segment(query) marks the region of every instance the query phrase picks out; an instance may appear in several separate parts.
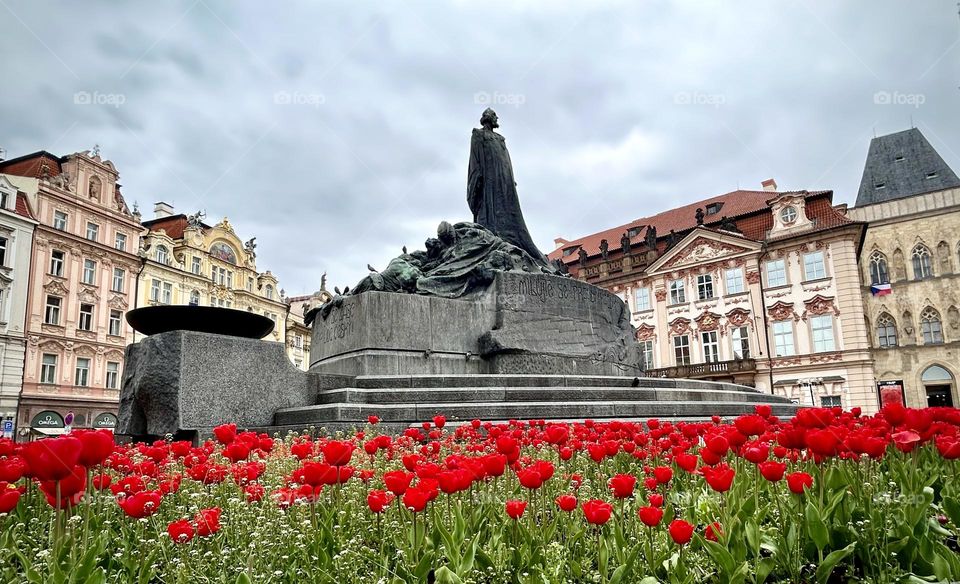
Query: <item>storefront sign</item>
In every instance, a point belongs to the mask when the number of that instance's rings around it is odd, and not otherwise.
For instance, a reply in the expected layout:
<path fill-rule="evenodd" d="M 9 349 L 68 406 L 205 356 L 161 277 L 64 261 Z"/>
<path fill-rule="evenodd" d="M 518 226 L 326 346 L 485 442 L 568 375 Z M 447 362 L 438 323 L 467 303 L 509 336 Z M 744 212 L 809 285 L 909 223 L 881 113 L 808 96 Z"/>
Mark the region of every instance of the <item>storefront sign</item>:
<path fill-rule="evenodd" d="M 905 394 L 903 380 L 889 380 L 885 381 L 879 381 L 877 384 L 878 393 L 881 407 L 893 404 L 906 405 L 905 400 Z"/>
<path fill-rule="evenodd" d="M 93 427 L 98 429 L 102 428 L 111 430 L 117 426 L 117 416 L 108 412 L 98 415 L 94 420 Z"/>
<path fill-rule="evenodd" d="M 56 412 L 47 410 L 39 413 L 31 420 L 31 427 L 46 429 L 53 428 L 64 428 L 65 424 L 63 418 Z"/>

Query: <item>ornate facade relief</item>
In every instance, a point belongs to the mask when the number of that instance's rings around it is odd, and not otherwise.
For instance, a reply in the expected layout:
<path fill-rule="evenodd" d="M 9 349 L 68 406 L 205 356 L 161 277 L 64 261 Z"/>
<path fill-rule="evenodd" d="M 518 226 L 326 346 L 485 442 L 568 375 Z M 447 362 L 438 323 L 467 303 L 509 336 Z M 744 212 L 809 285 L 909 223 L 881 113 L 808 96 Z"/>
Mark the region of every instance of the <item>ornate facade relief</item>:
<path fill-rule="evenodd" d="M 780 321 L 790 319 L 792 319 L 796 322 L 800 320 L 800 316 L 795 312 L 793 303 L 788 303 L 781 301 L 779 301 L 768 308 L 768 315 L 772 321 Z"/>
<path fill-rule="evenodd" d="M 680 335 L 688 333 L 691 329 L 690 325 L 691 321 L 686 318 L 677 318 L 669 323 L 670 329 L 671 334 L 676 335 Z"/>
<path fill-rule="evenodd" d="M 698 237 L 675 255 L 664 267 L 671 267 L 693 263 L 700 263 L 717 258 L 722 255 L 740 253 L 750 251 L 745 248 L 717 241 L 703 237 Z"/>
<path fill-rule="evenodd" d="M 66 296 L 69 292 L 68 288 L 61 282 L 56 279 L 52 279 L 45 283 L 43 287 L 48 293 L 61 296 Z"/>
<path fill-rule="evenodd" d="M 741 308 L 735 308 L 726 314 L 728 325 L 735 327 L 748 326 L 752 330 L 754 326 L 753 320 L 750 316 L 749 311 Z"/>
<path fill-rule="evenodd" d="M 814 297 L 808 300 L 804 301 L 805 309 L 801 317 L 806 322 L 808 315 L 820 315 L 827 314 L 832 312 L 835 316 L 839 316 L 841 311 L 836 307 L 833 297 L 825 297 L 818 294 Z"/>
<path fill-rule="evenodd" d="M 696 318 L 697 328 L 700 331 L 712 331 L 717 330 L 720 326 L 720 321 L 721 315 L 713 313 L 709 311 L 705 311 Z"/>
<path fill-rule="evenodd" d="M 126 310 L 128 306 L 128 303 L 125 296 L 120 294 L 112 294 L 109 300 L 108 299 L 108 304 L 111 308 L 119 310 Z"/>
<path fill-rule="evenodd" d="M 645 324 L 641 324 L 636 330 L 636 341 L 642 341 L 654 339 L 656 336 L 655 331 L 655 327 Z"/>

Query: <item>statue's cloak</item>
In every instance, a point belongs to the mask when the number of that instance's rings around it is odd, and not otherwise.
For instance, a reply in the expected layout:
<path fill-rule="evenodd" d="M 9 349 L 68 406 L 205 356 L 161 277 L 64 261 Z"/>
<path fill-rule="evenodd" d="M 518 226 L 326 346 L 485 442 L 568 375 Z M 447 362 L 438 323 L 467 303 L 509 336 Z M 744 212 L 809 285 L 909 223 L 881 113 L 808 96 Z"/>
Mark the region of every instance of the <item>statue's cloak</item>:
<path fill-rule="evenodd" d="M 532 240 L 522 214 L 510 157 L 503 136 L 490 129 L 473 129 L 468 172 L 467 200 L 475 222 L 485 227 L 504 240 L 525 251 L 542 265 L 547 265 L 547 260 Z"/>

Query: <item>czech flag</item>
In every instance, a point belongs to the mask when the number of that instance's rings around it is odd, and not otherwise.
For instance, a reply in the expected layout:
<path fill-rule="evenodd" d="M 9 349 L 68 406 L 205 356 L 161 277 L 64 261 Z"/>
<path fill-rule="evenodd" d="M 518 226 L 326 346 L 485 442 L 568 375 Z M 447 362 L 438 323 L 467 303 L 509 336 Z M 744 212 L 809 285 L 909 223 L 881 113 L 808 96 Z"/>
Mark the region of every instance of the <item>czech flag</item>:
<path fill-rule="evenodd" d="M 890 283 L 885 283 L 881 284 L 875 284 L 871 285 L 871 292 L 873 296 L 882 296 L 887 295 L 892 293 L 892 289 Z"/>

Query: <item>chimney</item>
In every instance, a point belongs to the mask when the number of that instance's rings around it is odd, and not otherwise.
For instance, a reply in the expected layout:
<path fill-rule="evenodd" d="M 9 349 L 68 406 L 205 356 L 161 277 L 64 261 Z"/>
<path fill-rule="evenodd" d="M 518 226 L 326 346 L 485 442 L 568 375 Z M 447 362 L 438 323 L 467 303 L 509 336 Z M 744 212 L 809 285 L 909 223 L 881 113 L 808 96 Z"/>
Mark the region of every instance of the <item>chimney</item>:
<path fill-rule="evenodd" d="M 174 211 L 173 207 L 169 204 L 161 201 L 156 203 L 154 211 L 155 213 L 155 219 L 159 219 L 172 216 Z"/>
<path fill-rule="evenodd" d="M 569 241 L 561 237 L 558 237 L 554 239 L 555 249 L 558 249 L 569 243 Z"/>
<path fill-rule="evenodd" d="M 778 187 L 776 182 L 773 178 L 769 178 L 771 179 L 763 180 L 761 184 L 764 191 L 776 192 Z"/>
<path fill-rule="evenodd" d="M 0 149 L 0 162 L 4 161 L 6 156 L 6 152 L 5 149 L 1 148 Z"/>

